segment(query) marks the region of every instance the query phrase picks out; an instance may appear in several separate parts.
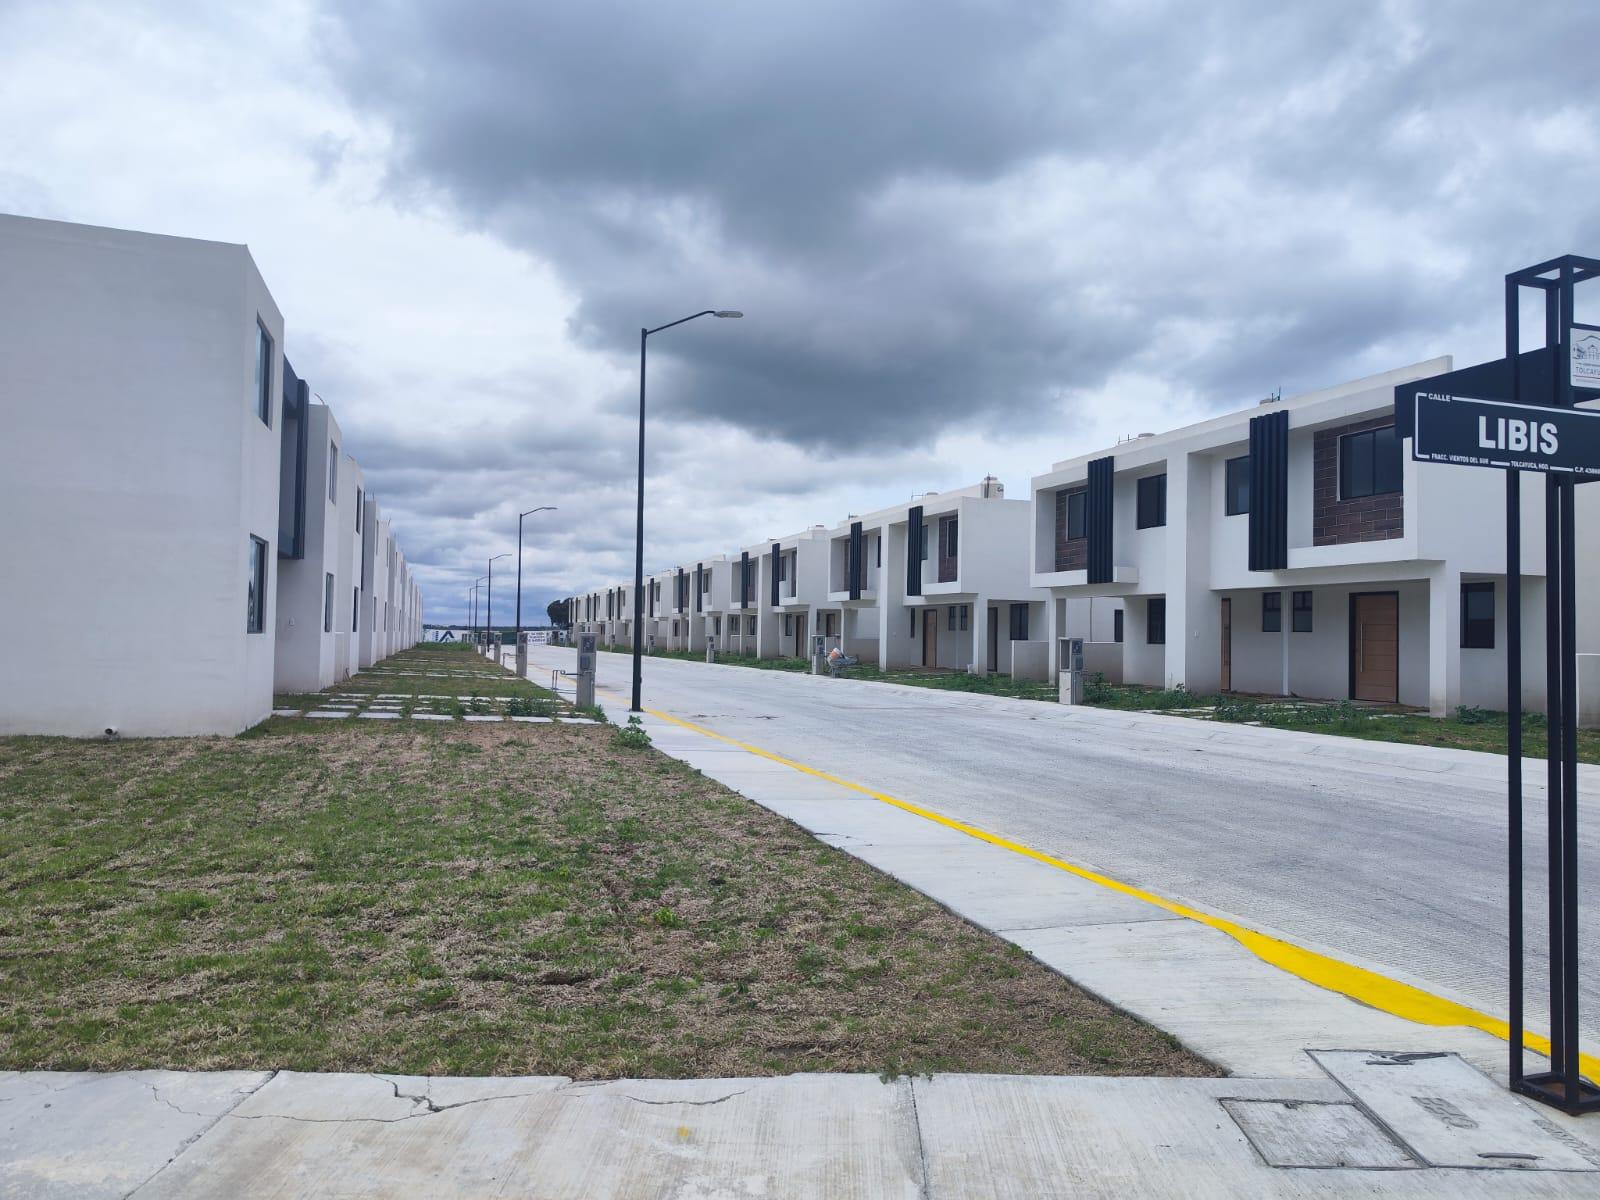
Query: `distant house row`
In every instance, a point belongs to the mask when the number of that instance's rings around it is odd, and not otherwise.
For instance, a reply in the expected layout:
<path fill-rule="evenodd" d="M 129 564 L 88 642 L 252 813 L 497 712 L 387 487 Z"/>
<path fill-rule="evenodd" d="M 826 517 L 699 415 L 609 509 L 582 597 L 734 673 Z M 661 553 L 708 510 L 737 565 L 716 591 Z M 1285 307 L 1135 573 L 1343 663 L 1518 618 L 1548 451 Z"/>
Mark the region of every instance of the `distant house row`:
<path fill-rule="evenodd" d="M 1084 638 L 1087 668 L 1115 681 L 1216 692 L 1336 698 L 1418 706 L 1444 716 L 1460 705 L 1505 707 L 1505 496 L 1500 473 L 1412 460 L 1392 421 L 1393 387 L 1450 369 L 1443 358 L 1285 400 L 1274 399 L 1213 419 L 1061 462 L 1033 480 L 1029 499 L 1009 499 L 994 479 L 676 566 L 646 579 L 642 618 L 644 640 L 659 648 L 701 652 L 709 638 L 721 650 L 764 658 L 808 654 L 812 635 L 884 669 L 948 669 L 1052 681 L 1061 669 L 1062 639 Z M 1523 488 L 1524 704 L 1542 710 L 1544 690 L 1543 488 Z M 573 627 L 596 631 L 604 645 L 630 646 L 636 617 L 631 579 L 570 597 Z M 1600 582 L 1595 547 L 1600 487 L 1578 491 L 1580 596 Z M 1580 651 L 1600 650 L 1600 626 L 1580 618 Z"/>
<path fill-rule="evenodd" d="M 246 247 L 0 215 L 0 511 L 0 561 L 5 562 L 0 619 L 13 634 L 0 650 L 0 733 L 159 735 L 237 732 L 270 715 L 273 693 L 322 689 L 420 639 L 421 591 L 328 406 L 315 400 L 284 354 L 285 322 Z"/>

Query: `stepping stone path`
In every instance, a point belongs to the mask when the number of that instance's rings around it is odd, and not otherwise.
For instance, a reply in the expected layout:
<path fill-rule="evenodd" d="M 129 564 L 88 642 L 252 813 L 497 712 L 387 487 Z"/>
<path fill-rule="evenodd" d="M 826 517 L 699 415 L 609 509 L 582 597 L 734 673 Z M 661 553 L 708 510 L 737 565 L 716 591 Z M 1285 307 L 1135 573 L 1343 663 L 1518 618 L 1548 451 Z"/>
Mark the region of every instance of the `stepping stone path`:
<path fill-rule="evenodd" d="M 593 725 L 599 723 L 591 718 L 578 716 L 569 704 L 562 701 L 527 700 L 537 711 L 536 715 L 516 714 L 509 709 L 520 698 L 438 694 L 411 696 L 395 694 L 329 693 L 311 708 L 275 707 L 273 716 L 327 719 L 356 717 L 371 720 L 397 720 L 486 722 L 553 723 Z"/>

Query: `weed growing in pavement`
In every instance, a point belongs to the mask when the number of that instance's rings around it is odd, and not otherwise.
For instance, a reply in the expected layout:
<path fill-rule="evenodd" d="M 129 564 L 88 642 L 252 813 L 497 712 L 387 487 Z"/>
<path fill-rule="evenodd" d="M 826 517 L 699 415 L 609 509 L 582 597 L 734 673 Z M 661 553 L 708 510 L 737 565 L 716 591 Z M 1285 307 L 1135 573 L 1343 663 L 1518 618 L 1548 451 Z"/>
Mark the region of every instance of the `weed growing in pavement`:
<path fill-rule="evenodd" d="M 651 746 L 651 739 L 637 715 L 630 715 L 626 725 L 615 729 L 615 741 L 618 746 L 628 749 L 645 749 Z"/>
<path fill-rule="evenodd" d="M 1491 714 L 1481 707 L 1465 705 L 1458 705 L 1456 709 L 1456 720 L 1465 725 L 1473 725 L 1484 724 L 1491 720 Z"/>
<path fill-rule="evenodd" d="M 1109 702 L 1116 696 L 1114 690 L 1107 681 L 1104 672 L 1095 672 L 1084 681 L 1084 701 L 1089 704 L 1104 704 Z"/>

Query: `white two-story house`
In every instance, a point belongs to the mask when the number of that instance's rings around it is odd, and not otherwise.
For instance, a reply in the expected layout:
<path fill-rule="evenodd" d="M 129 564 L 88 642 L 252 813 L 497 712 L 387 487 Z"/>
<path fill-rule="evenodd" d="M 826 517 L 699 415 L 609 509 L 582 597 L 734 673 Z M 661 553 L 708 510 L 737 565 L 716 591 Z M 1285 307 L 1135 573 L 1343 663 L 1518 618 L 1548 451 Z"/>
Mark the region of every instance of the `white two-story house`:
<path fill-rule="evenodd" d="M 1123 677 L 1130 682 L 1214 692 L 1341 698 L 1416 706 L 1444 716 L 1460 705 L 1505 707 L 1505 504 L 1501 472 L 1412 461 L 1409 440 L 1394 434 L 1394 387 L 1450 369 L 1450 359 L 1441 358 L 1324 390 L 1260 405 L 1064 462 L 1032 480 L 1031 581 L 1051 595 L 1046 619 L 1052 668 L 1059 670 L 1058 637 L 1083 636 L 1065 602 L 1090 597 L 1120 600 Z M 1543 488 L 1523 486 L 1524 704 L 1543 707 Z M 1595 489 L 1579 489 L 1579 509 L 1597 507 Z"/>

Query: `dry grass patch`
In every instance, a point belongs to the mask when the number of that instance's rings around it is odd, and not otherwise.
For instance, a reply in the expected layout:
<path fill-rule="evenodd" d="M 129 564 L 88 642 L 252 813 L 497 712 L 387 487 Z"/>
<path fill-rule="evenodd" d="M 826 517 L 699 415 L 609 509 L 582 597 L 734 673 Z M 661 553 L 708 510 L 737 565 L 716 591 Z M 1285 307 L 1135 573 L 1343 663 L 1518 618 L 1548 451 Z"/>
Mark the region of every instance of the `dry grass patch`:
<path fill-rule="evenodd" d="M 251 738 L 86 743 L 56 739 L 0 739 L 0 1068 L 238 1068 L 576 1076 L 722 1076 L 814 1071 L 962 1071 L 1145 1074 L 1213 1073 L 1168 1037 L 1100 1003 L 998 939 L 693 771 L 654 752 L 623 749 L 611 728 L 373 723 L 308 730 L 268 725 Z"/>

